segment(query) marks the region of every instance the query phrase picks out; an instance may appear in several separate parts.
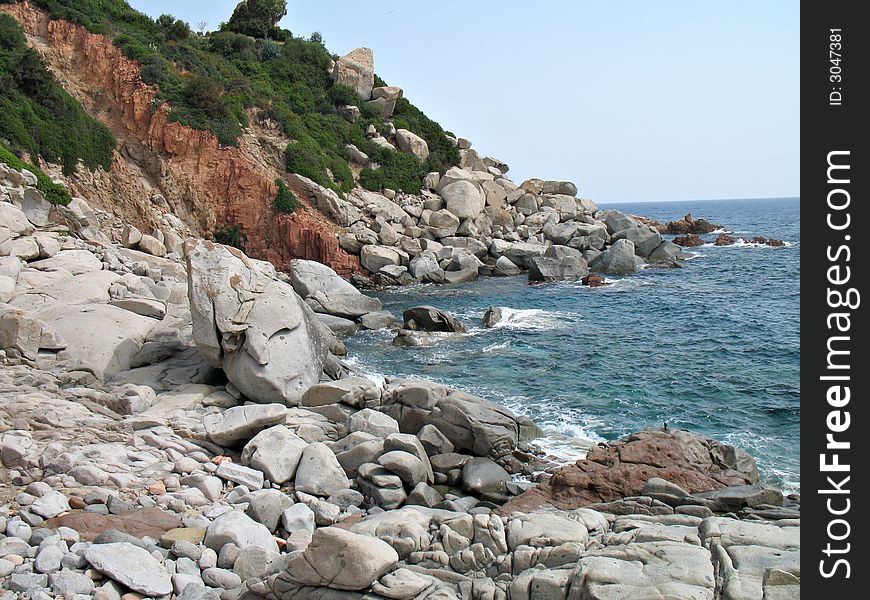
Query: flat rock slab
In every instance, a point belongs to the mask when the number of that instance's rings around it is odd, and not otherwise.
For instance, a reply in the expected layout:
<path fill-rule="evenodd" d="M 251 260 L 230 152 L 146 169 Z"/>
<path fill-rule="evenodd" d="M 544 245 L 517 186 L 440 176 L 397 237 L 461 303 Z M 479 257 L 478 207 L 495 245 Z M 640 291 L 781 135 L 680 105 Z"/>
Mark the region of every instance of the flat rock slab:
<path fill-rule="evenodd" d="M 92 566 L 97 570 L 134 591 L 141 593 L 147 596 L 160 597 L 172 593 L 173 589 L 170 575 L 164 568 L 148 551 L 126 542 L 118 542 L 107 544 L 94 544 L 85 551 L 85 557 Z"/>
<path fill-rule="evenodd" d="M 110 530 L 117 530 L 139 538 L 146 536 L 155 539 L 160 539 L 166 532 L 183 526 L 181 522 L 171 514 L 156 507 L 139 509 L 127 512 L 120 515 L 103 515 L 82 511 L 73 511 L 64 515 L 47 520 L 40 526 L 54 530 L 60 527 L 68 527 L 79 532 L 82 541 L 92 541 L 100 534 Z"/>

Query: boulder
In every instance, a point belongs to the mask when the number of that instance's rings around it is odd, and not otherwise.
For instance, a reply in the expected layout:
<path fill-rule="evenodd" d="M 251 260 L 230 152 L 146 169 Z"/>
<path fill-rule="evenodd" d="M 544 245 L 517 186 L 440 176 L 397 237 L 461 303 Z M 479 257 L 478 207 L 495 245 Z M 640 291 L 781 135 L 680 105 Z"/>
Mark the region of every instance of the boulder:
<path fill-rule="evenodd" d="M 212 413 L 203 417 L 203 424 L 207 435 L 214 443 L 228 447 L 236 445 L 240 442 L 249 440 L 258 432 L 264 429 L 283 422 L 286 418 L 287 410 L 286 405 L 274 403 L 272 404 L 237 406 L 228 409 L 222 413 Z"/>
<path fill-rule="evenodd" d="M 402 257 L 397 250 L 387 246 L 367 245 L 362 247 L 360 254 L 360 258 L 362 266 L 372 273 L 377 273 L 382 268 L 389 265 L 402 265 Z"/>
<path fill-rule="evenodd" d="M 328 266 L 315 261 L 295 259 L 291 261 L 291 284 L 298 295 L 303 298 L 307 298 L 316 292 L 321 292 L 327 294 L 350 294 L 359 293 L 357 289 Z"/>
<path fill-rule="evenodd" d="M 364 432 L 382 438 L 392 433 L 399 433 L 400 429 L 398 423 L 390 416 L 382 412 L 368 408 L 355 413 L 348 418 L 347 425 L 349 432 Z"/>
<path fill-rule="evenodd" d="M 398 129 L 396 132 L 396 145 L 402 151 L 413 155 L 422 162 L 428 159 L 430 152 L 427 142 L 421 137 L 406 129 Z"/>
<path fill-rule="evenodd" d="M 15 204 L 32 224 L 38 227 L 46 227 L 50 222 L 49 218 L 52 206 L 38 189 L 31 187 L 26 187 L 20 199 L 15 199 Z"/>
<path fill-rule="evenodd" d="M 143 235 L 138 244 L 138 250 L 157 257 L 163 257 L 167 253 L 165 245 L 161 241 L 154 237 L 149 235 Z"/>
<path fill-rule="evenodd" d="M 612 235 L 619 231 L 635 227 L 639 225 L 638 222 L 629 216 L 619 211 L 613 210 L 607 210 L 595 217 L 604 222 L 607 228 L 608 233 Z"/>
<path fill-rule="evenodd" d="M 554 194 L 565 195 L 573 197 L 577 195 L 578 189 L 574 183 L 567 181 L 543 181 L 541 187 L 541 194 Z"/>
<path fill-rule="evenodd" d="M 325 293 L 321 291 L 315 291 L 308 300 L 315 312 L 324 313 L 342 318 L 355 319 L 372 312 L 379 312 L 382 308 L 381 301 L 376 298 L 370 297 L 355 290 L 351 293 Z"/>
<path fill-rule="evenodd" d="M 466 461 L 462 468 L 462 482 L 465 489 L 478 495 L 487 494 L 498 494 L 504 492 L 505 485 L 511 478 L 505 469 L 487 457 L 476 457 Z"/>
<path fill-rule="evenodd" d="M 600 273 L 606 273 L 621 274 L 634 273 L 637 268 L 635 257 L 634 243 L 627 239 L 620 239 L 609 248 L 596 257 L 589 266 L 590 270 Z"/>
<path fill-rule="evenodd" d="M 452 212 L 446 209 L 441 209 L 432 213 L 429 218 L 429 224 L 432 229 L 433 235 L 438 238 L 442 238 L 452 236 L 456 234 L 461 223 L 460 219 Z"/>
<path fill-rule="evenodd" d="M 86 250 L 64 250 L 49 258 L 29 263 L 29 267 L 47 271 L 63 269 L 75 276 L 85 273 L 101 271 L 103 267 L 102 261 L 94 254 Z"/>
<path fill-rule="evenodd" d="M 308 443 L 283 425 L 276 425 L 258 432 L 245 446 L 241 454 L 241 463 L 263 472 L 266 478 L 273 483 L 282 484 L 294 479 L 299 462 Z"/>
<path fill-rule="evenodd" d="M 306 392 L 302 399 L 302 406 L 311 407 L 324 406 L 341 402 L 346 405 L 359 408 L 369 408 L 380 404 L 381 394 L 381 388 L 369 379 L 361 377 L 349 377 L 340 380 L 321 383 L 311 387 Z"/>
<path fill-rule="evenodd" d="M 459 180 L 448 184 L 441 189 L 439 193 L 445 201 L 447 210 L 460 219 L 473 218 L 477 217 L 483 210 L 485 205 L 485 197 L 477 186 L 469 180 Z"/>
<path fill-rule="evenodd" d="M 184 245 L 188 268 L 188 291 L 193 321 L 193 335 L 197 348 L 210 365 L 223 368 L 227 377 L 244 396 L 257 402 L 296 405 L 309 387 L 319 381 L 329 349 L 328 331 L 293 290 L 291 286 L 269 276 L 237 249 L 199 240 L 190 240 Z"/>
<path fill-rule="evenodd" d="M 404 311 L 403 316 L 405 329 L 434 332 L 456 332 L 463 333 L 468 331 L 465 325 L 460 322 L 451 315 L 441 310 L 431 306 L 418 306 Z"/>
<path fill-rule="evenodd" d="M 532 259 L 532 263 L 529 270 L 529 281 L 551 281 L 580 279 L 588 274 L 588 268 L 585 260 L 581 257 L 576 257 L 554 258 L 543 256 Z"/>
<path fill-rule="evenodd" d="M 541 483 L 512 500 L 501 509 L 503 515 L 515 511 L 529 512 L 542 505 L 549 504 L 566 510 L 598 503 L 616 501 L 624 498 L 639 496 L 650 479 L 659 478 L 676 485 L 690 493 L 695 493 L 718 489 L 728 486 L 758 483 L 758 473 L 754 461 L 743 451 L 700 435 L 681 430 L 650 430 L 631 435 L 626 439 L 608 446 L 598 446 L 590 450 L 586 458 L 559 470 L 546 482 Z"/>
<path fill-rule="evenodd" d="M 34 226 L 30 222 L 22 211 L 15 206 L 6 202 L 0 202 L 0 224 L 14 235 L 19 236 L 24 236 L 32 234 L 35 230 Z"/>
<path fill-rule="evenodd" d="M 60 335 L 47 323 L 29 314 L 22 309 L 0 304 L 0 350 L 14 349 L 21 353 L 21 355 L 30 360 L 36 360 L 39 349 L 48 350 L 60 350 L 66 347 L 66 343 Z"/>
<path fill-rule="evenodd" d="M 303 451 L 295 476 L 295 490 L 318 496 L 327 497 L 339 490 L 349 488 L 350 484 L 344 471 L 330 448 L 320 441 L 309 445 Z"/>
<path fill-rule="evenodd" d="M 258 523 L 242 512 L 235 510 L 231 510 L 218 517 L 208 525 L 203 544 L 207 547 L 218 552 L 227 544 L 232 543 L 241 548 L 248 546 L 255 546 L 273 554 L 278 554 L 278 546 L 268 529 L 263 525 Z"/>
<path fill-rule="evenodd" d="M 336 60 L 332 73 L 332 79 L 337 83 L 354 89 L 361 100 L 366 101 L 370 99 L 374 85 L 374 58 L 372 50 L 368 48 L 358 48 Z"/>
<path fill-rule="evenodd" d="M 508 258 L 506 256 L 502 256 L 497 259 L 495 266 L 494 274 L 502 276 L 514 276 L 522 273 L 522 269 L 515 264 Z"/>
<path fill-rule="evenodd" d="M 635 246 L 635 253 L 639 256 L 646 258 L 657 248 L 660 246 L 663 240 L 661 234 L 655 229 L 646 225 L 638 225 L 616 232 L 612 237 L 613 241 L 624 239 L 632 241 Z"/>
<path fill-rule="evenodd" d="M 294 588 L 294 584 L 325 587 L 338 590 L 362 590 L 368 588 L 397 564 L 399 560 L 397 552 L 387 543 L 375 537 L 355 533 L 334 527 L 321 527 L 315 531 L 311 542 L 304 552 L 291 557 L 287 564 L 286 570 L 280 573 L 271 586 L 277 597 L 282 597 L 283 590 Z"/>

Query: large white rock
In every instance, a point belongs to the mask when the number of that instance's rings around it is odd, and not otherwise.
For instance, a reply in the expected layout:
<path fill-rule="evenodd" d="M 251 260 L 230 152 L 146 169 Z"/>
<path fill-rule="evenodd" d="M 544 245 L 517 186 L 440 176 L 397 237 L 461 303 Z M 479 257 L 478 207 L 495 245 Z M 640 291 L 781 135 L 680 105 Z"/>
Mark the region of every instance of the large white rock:
<path fill-rule="evenodd" d="M 304 552 L 290 559 L 284 572 L 280 574 L 274 584 L 277 593 L 290 582 L 303 585 L 320 586 L 341 590 L 359 590 L 366 589 L 393 567 L 400 560 L 397 552 L 387 543 L 377 538 L 359 534 L 333 527 L 322 527 L 315 531 L 311 543 Z"/>
<path fill-rule="evenodd" d="M 460 219 L 473 218 L 480 214 L 485 205 L 485 199 L 479 188 L 472 181 L 460 180 L 448 184 L 441 189 L 440 194 L 446 203 L 446 209 Z"/>
<path fill-rule="evenodd" d="M 412 154 L 422 162 L 428 159 L 430 152 L 427 142 L 421 137 L 406 129 L 398 129 L 396 132 L 396 144 L 401 151 Z"/>
<path fill-rule="evenodd" d="M 328 266 L 315 261 L 296 259 L 291 262 L 291 283 L 296 293 L 305 298 L 318 291 L 328 294 L 354 294 L 359 292 L 354 286 L 340 276 Z"/>
<path fill-rule="evenodd" d="M 30 360 L 35 360 L 40 349 L 51 350 L 62 350 L 66 345 L 65 341 L 55 332 L 53 328 L 43 321 L 18 308 L 0 304 L 0 349 L 9 349 L 13 348 Z"/>
<path fill-rule="evenodd" d="M 42 270 L 52 270 L 63 269 L 75 275 L 91 272 L 101 271 L 103 263 L 92 253 L 86 250 L 64 250 L 49 258 L 29 263 L 30 267 Z"/>
<path fill-rule="evenodd" d="M 185 245 L 188 268 L 188 291 L 193 322 L 193 335 L 198 349 L 208 363 L 223 369 L 227 377 L 244 396 L 259 403 L 280 403 L 292 406 L 297 404 L 308 387 L 318 382 L 328 353 L 328 339 L 315 316 L 289 285 L 267 275 L 246 256 L 236 249 L 200 240 L 189 240 Z"/>
<path fill-rule="evenodd" d="M 336 60 L 332 73 L 332 79 L 337 83 L 354 89 L 362 101 L 370 99 L 374 85 L 374 57 L 371 49 L 363 47 L 354 50 Z"/>
<path fill-rule="evenodd" d="M 155 324 L 155 320 L 117 307 L 101 304 L 86 304 L 82 305 L 55 305 L 38 311 L 35 315 L 66 342 L 66 348 L 58 357 L 69 362 L 67 369 L 89 371 L 100 381 L 106 381 L 116 374 L 130 369 L 132 360 L 139 351 L 146 337 Z"/>
<path fill-rule="evenodd" d="M 30 235 L 35 229 L 21 210 L 11 204 L 4 202 L 0 202 L 0 225 L 7 229 L 16 235 Z"/>
<path fill-rule="evenodd" d="M 401 265 L 402 261 L 401 255 L 394 249 L 386 246 L 368 245 L 363 247 L 360 256 L 362 266 L 373 273 L 379 272 L 381 268 L 390 265 Z"/>

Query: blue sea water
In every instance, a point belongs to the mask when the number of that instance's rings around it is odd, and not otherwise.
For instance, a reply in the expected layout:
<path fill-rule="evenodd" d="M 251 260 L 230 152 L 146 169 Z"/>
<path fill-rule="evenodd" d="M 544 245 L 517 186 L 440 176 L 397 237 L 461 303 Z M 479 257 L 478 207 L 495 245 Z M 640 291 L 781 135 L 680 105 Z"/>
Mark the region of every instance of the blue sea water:
<path fill-rule="evenodd" d="M 573 282 L 529 285 L 526 276 L 484 279 L 457 286 L 419 285 L 378 294 L 386 307 L 399 317 L 405 308 L 427 303 L 451 312 L 471 327 L 471 333 L 422 348 L 394 347 L 389 332 L 364 332 L 347 340 L 352 362 L 363 373 L 427 378 L 483 396 L 528 416 L 542 426 L 547 436 L 538 442 L 553 455 L 567 462 L 582 454 L 580 439 L 613 440 L 648 427 L 670 426 L 689 429 L 741 446 L 757 458 L 763 478 L 788 490 L 799 490 L 799 396 L 799 199 L 780 199 L 645 203 L 604 206 L 666 222 L 690 213 L 721 225 L 736 237 L 772 236 L 787 241 L 785 249 L 742 244 L 730 247 L 701 246 L 682 269 L 646 269 L 634 275 L 607 278 L 613 285 L 592 289 Z M 481 327 L 481 316 L 490 305 L 506 308 L 507 321 L 493 330 Z"/>

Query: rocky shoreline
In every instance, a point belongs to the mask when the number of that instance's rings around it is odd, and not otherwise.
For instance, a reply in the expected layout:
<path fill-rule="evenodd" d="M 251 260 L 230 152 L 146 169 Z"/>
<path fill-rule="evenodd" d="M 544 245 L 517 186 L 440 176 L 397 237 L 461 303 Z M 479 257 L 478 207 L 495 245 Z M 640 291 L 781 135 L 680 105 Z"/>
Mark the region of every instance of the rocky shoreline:
<path fill-rule="evenodd" d="M 739 449 L 690 432 L 655 428 L 594 449 L 573 465 L 554 465 L 533 443 L 543 433 L 533 422 L 485 399 L 422 380 L 387 379 L 383 386 L 357 375 L 341 358 L 347 353 L 341 338 L 360 328 L 397 328 L 398 336 L 414 341 L 434 332 L 461 331 L 462 324 L 435 307 L 408 307 L 401 321 L 328 268 L 312 261 L 294 261 L 290 276 L 231 247 L 192 238 L 173 214 L 161 212 L 161 228 L 147 234 L 95 212 L 81 198 L 66 207 L 51 206 L 40 195 L 31 174 L 0 167 L 0 588 L 0 598 L 199 599 L 576 599 L 689 598 L 770 600 L 799 597 L 800 499 L 760 483 L 753 458 Z M 601 212 L 568 194 L 564 183 L 543 182 L 514 190 L 523 222 L 485 247 L 481 261 L 469 236 L 441 235 L 438 241 L 405 235 L 396 245 L 382 244 L 394 222 L 378 213 L 377 243 L 359 247 L 364 261 L 392 257 L 375 271 L 378 280 L 399 282 L 424 262 L 437 264 L 420 280 L 459 280 L 510 264 L 548 278 L 576 277 L 585 269 L 637 268 L 639 258 L 654 265 L 656 253 L 680 258 L 656 229 L 619 212 Z M 489 190 L 488 181 L 455 175 L 456 181 Z M 573 198 L 562 213 L 550 195 Z M 389 205 L 409 216 L 400 196 Z M 418 257 L 401 248 L 418 241 Z"/>

